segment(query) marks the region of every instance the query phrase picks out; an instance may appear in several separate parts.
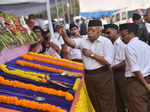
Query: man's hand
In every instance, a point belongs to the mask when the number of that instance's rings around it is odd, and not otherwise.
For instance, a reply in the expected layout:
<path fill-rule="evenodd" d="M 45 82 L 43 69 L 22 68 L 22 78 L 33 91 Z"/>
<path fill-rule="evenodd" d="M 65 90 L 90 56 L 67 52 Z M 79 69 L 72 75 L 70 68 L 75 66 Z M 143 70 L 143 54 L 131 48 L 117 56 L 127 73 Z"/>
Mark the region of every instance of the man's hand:
<path fill-rule="evenodd" d="M 90 57 L 90 56 L 92 53 L 92 51 L 88 49 L 84 48 L 82 50 L 83 55 L 88 56 L 86 57 Z"/>
<path fill-rule="evenodd" d="M 58 31 L 58 32 L 61 36 L 65 34 L 66 34 L 66 30 L 65 30 L 64 26 L 59 26 Z"/>
<path fill-rule="evenodd" d="M 148 92 L 150 92 L 150 84 L 147 84 L 146 89 L 147 87 Z"/>

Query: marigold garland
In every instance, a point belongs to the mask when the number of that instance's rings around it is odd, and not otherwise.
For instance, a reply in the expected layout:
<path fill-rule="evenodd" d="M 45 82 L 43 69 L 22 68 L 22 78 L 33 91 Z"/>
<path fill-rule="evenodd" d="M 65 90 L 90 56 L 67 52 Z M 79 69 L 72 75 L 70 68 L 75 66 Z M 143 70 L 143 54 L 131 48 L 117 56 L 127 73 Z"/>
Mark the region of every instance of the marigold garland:
<path fill-rule="evenodd" d="M 69 63 L 71 64 L 65 62 L 52 59 L 48 58 L 50 59 L 46 58 L 48 59 L 41 57 L 37 56 L 39 57 L 35 56 L 26 54 L 27 55 L 24 55 L 20 56 L 24 59 L 32 61 L 36 61 L 50 64 L 57 65 L 68 68 L 78 70 L 82 70 L 83 71 L 84 70 L 83 66 L 78 66 L 74 64 Z"/>
<path fill-rule="evenodd" d="M 27 53 L 33 55 L 37 56 L 46 57 L 51 59 L 58 60 L 64 62 L 66 62 L 74 64 L 78 66 L 82 66 L 83 68 L 83 63 L 75 62 L 70 60 L 64 59 L 59 58 L 50 56 L 43 54 L 32 52 Z"/>
<path fill-rule="evenodd" d="M 29 72 L 17 69 L 13 70 L 9 70 L 7 67 L 7 65 L 1 64 L 0 65 L 0 69 L 4 72 L 9 74 L 10 75 L 14 75 L 28 79 L 36 81 L 45 83 L 46 81 L 47 83 L 47 80 L 51 79 L 48 77 L 50 76 L 47 76 L 44 74 L 32 72 Z"/>
<path fill-rule="evenodd" d="M 0 96 L 0 103 L 3 103 L 10 104 L 23 107 L 32 109 L 39 110 L 45 112 L 67 112 L 67 111 L 59 107 L 54 106 L 56 105 L 46 104 L 44 103 L 42 104 L 38 102 L 28 100 L 24 99 L 21 100 L 16 97 L 7 96 L 1 95 Z"/>
<path fill-rule="evenodd" d="M 84 75 L 80 73 L 66 71 L 61 69 L 58 69 L 46 66 L 38 64 L 34 64 L 30 62 L 19 60 L 17 60 L 16 63 L 21 66 L 27 66 L 36 68 L 48 71 L 53 72 L 61 73 L 66 72 L 73 74 L 75 74 L 74 77 L 77 73 L 77 76 L 81 77 Z"/>
<path fill-rule="evenodd" d="M 28 90 L 32 90 L 32 91 L 44 93 L 57 96 L 65 97 L 66 100 L 71 101 L 73 100 L 73 95 L 71 93 L 62 91 L 61 90 L 57 90 L 50 88 L 43 87 L 41 86 L 37 86 L 32 84 L 28 84 L 18 81 L 14 80 L 16 81 L 12 81 L 4 79 L 4 77 L 0 76 L 0 84 L 4 85 L 11 86 L 24 89 Z"/>

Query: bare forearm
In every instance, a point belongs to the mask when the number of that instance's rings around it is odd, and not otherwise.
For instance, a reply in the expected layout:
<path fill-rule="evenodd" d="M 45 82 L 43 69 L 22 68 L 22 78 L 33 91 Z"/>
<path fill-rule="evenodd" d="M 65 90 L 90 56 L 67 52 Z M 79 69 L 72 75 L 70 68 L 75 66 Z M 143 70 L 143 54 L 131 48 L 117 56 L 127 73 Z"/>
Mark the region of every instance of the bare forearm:
<path fill-rule="evenodd" d="M 134 72 L 134 73 L 141 83 L 147 88 L 148 84 L 146 80 L 144 78 L 140 71 L 138 71 Z"/>
<path fill-rule="evenodd" d="M 60 48 L 56 45 L 54 43 L 50 42 L 50 46 L 58 53 L 60 54 Z"/>
<path fill-rule="evenodd" d="M 92 58 L 96 60 L 97 61 L 101 64 L 103 65 L 110 66 L 110 63 L 106 60 L 105 59 L 103 56 L 99 56 L 94 54 L 94 56 L 90 58 Z"/>
<path fill-rule="evenodd" d="M 65 33 L 62 35 L 63 39 L 67 45 L 73 48 L 75 47 L 75 42 L 70 39 L 66 33 Z"/>
<path fill-rule="evenodd" d="M 112 67 L 113 71 L 114 70 L 122 68 L 125 68 L 125 61 L 122 61 L 122 62 Z"/>
<path fill-rule="evenodd" d="M 40 43 L 37 43 L 37 45 L 35 45 L 35 47 L 30 50 L 33 52 L 37 52 L 38 49 L 40 45 Z"/>

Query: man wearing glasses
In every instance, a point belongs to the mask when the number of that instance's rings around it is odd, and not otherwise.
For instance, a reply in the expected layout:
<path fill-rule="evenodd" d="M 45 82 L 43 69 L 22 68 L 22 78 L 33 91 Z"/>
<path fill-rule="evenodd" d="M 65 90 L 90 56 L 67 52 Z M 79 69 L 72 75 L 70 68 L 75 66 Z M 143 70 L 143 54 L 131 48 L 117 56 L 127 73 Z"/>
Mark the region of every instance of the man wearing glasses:
<path fill-rule="evenodd" d="M 149 112 L 150 110 L 148 110 L 149 106 L 150 96 L 150 58 L 150 46 L 137 38 L 136 36 L 138 28 L 137 24 L 131 23 L 130 24 L 126 24 L 120 25 L 120 32 L 123 42 L 127 44 L 126 48 L 125 49 L 125 57 L 126 57 L 125 61 L 126 65 L 125 76 L 127 79 L 127 90 L 126 88 L 128 104 L 129 108 L 129 112 Z"/>
<path fill-rule="evenodd" d="M 119 35 L 118 30 L 119 30 L 117 25 L 113 24 L 106 24 L 108 25 L 104 25 L 105 31 L 105 33 L 107 36 L 112 42 L 114 46 L 115 53 L 113 62 L 112 66 L 114 79 L 115 87 L 116 100 L 117 108 L 117 112 L 125 112 L 127 108 L 126 100 L 125 89 L 127 82 L 127 81 L 124 74 L 125 74 L 125 51 L 126 43 L 125 45 L 123 41 L 122 41 L 120 36 Z"/>

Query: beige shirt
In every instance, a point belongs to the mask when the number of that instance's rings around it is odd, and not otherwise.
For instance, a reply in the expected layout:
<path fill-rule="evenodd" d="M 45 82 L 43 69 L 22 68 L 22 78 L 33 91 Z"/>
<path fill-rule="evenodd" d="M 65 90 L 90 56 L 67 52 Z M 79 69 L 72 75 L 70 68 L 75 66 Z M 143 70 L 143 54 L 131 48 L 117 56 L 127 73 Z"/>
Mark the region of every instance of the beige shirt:
<path fill-rule="evenodd" d="M 120 37 L 114 42 L 114 49 L 115 53 L 113 62 L 112 66 L 114 66 L 120 63 L 125 60 L 125 50 L 126 44 L 122 41 Z"/>
<path fill-rule="evenodd" d="M 75 40 L 76 44 L 76 48 L 80 48 L 82 50 L 84 48 L 91 50 L 94 54 L 101 56 L 104 56 L 105 60 L 106 60 L 111 64 L 112 64 L 114 56 L 114 48 L 112 42 L 108 39 L 106 37 L 100 36 L 97 40 L 92 43 L 93 42 L 90 42 L 88 38 L 86 39 L 81 39 Z M 82 55 L 84 66 L 86 70 L 92 70 L 102 67 L 103 65 L 94 59 L 91 58 L 86 56 Z"/>
<path fill-rule="evenodd" d="M 126 50 L 125 48 L 125 53 L 126 61 L 125 59 L 126 65 L 126 69 L 125 76 L 128 77 L 135 77 L 134 73 L 132 72 L 139 71 L 140 71 L 144 77 L 149 75 L 150 73 L 150 46 L 137 38 L 136 36 L 135 38 L 134 38 L 131 40 L 130 41 L 127 45 Z"/>

